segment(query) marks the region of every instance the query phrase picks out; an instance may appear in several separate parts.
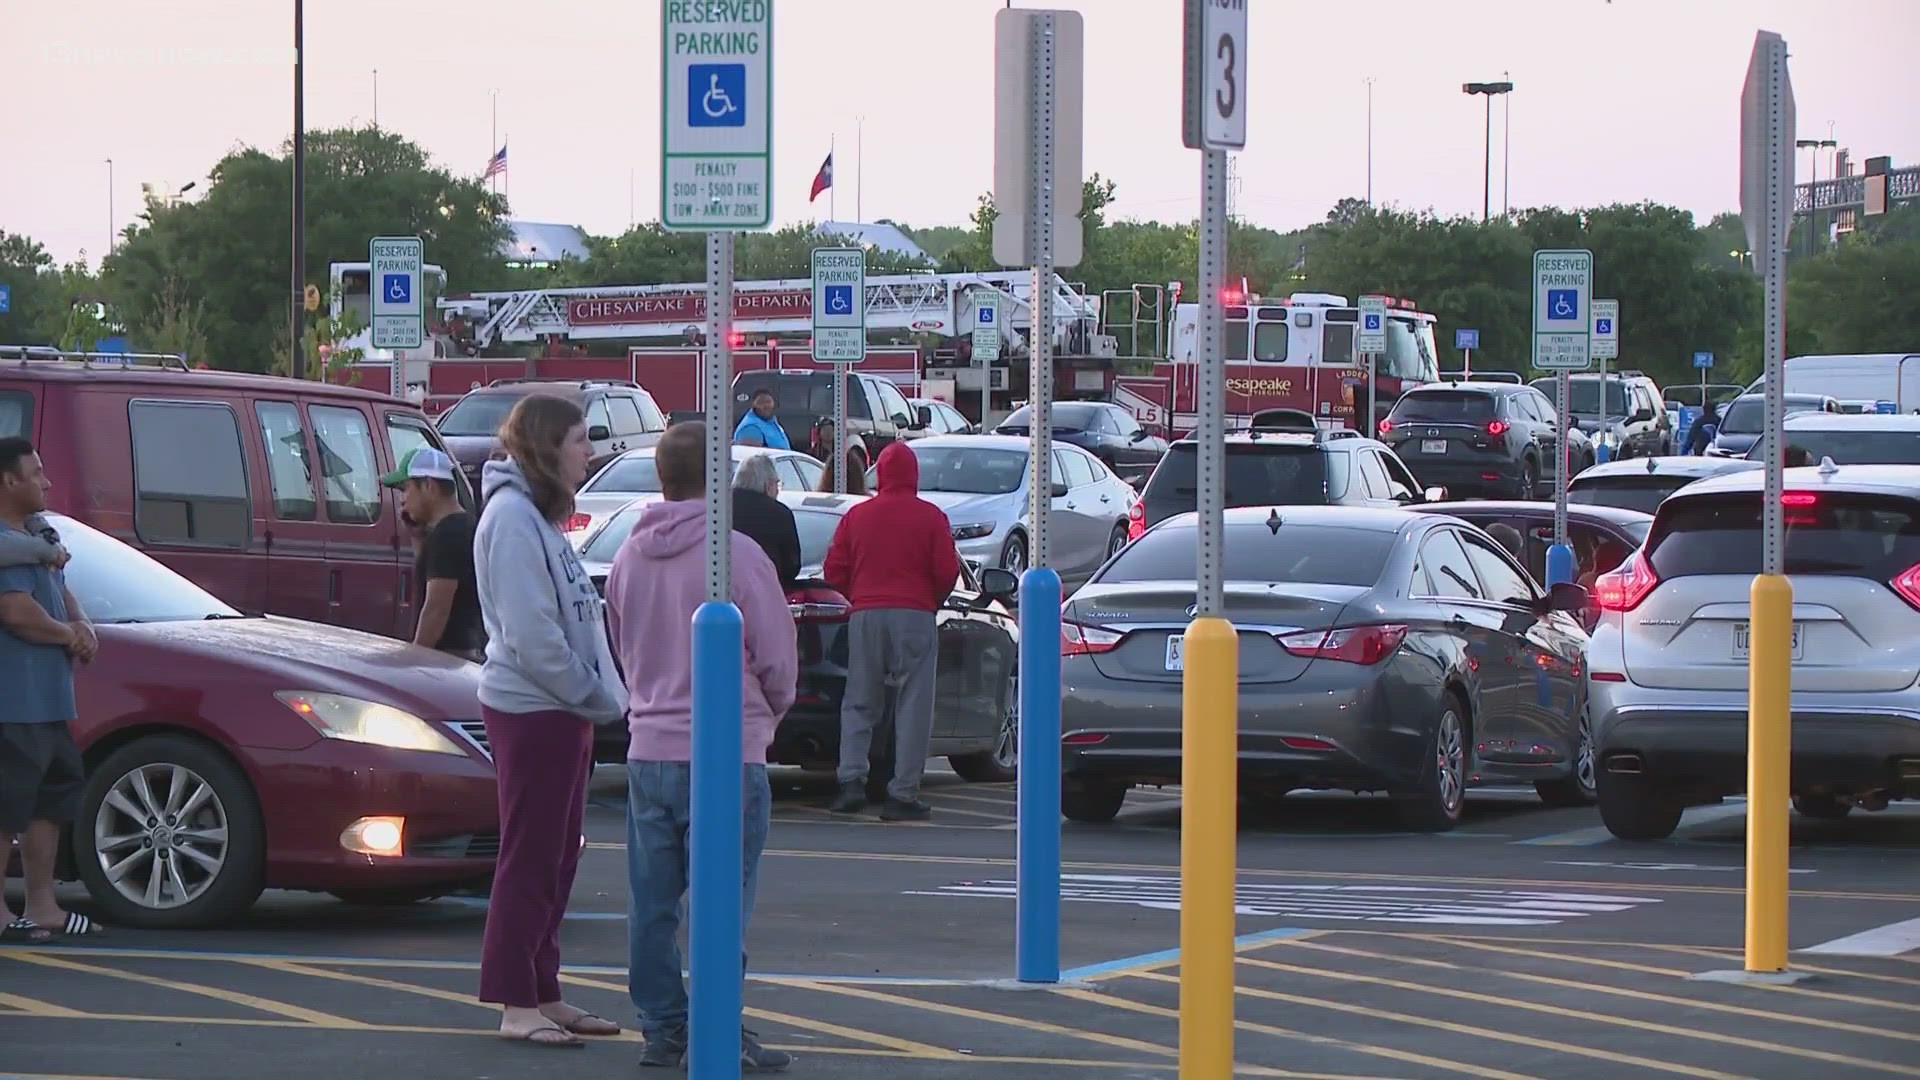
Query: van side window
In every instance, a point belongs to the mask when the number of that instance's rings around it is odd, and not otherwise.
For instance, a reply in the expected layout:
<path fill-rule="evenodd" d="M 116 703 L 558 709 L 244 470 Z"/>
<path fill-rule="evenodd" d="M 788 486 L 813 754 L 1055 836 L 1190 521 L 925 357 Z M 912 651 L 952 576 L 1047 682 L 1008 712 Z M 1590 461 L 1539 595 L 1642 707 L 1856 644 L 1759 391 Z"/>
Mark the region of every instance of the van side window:
<path fill-rule="evenodd" d="M 397 465 L 416 449 L 425 448 L 439 449 L 428 432 L 426 425 L 416 418 L 387 412 L 385 419 L 389 447 L 393 462 Z M 456 468 L 456 486 L 458 498 L 464 508 L 471 510 L 473 505 L 472 489 L 463 473 Z"/>
<path fill-rule="evenodd" d="M 289 402 L 263 402 L 255 406 L 267 458 L 276 518 L 285 521 L 315 521 L 317 514 L 305 427 L 297 406 Z"/>
<path fill-rule="evenodd" d="M 33 399 L 27 394 L 15 391 L 0 391 L 0 437 L 32 437 Z"/>
<path fill-rule="evenodd" d="M 244 547 L 251 537 L 251 502 L 237 414 L 225 404 L 136 401 L 130 405 L 130 425 L 137 499 L 134 528 L 142 540 L 151 543 L 183 543 Z"/>
<path fill-rule="evenodd" d="M 371 524 L 379 520 L 382 504 L 379 472 L 372 436 L 364 413 L 354 408 L 313 405 L 308 409 L 314 428 L 328 520 L 348 524 Z"/>

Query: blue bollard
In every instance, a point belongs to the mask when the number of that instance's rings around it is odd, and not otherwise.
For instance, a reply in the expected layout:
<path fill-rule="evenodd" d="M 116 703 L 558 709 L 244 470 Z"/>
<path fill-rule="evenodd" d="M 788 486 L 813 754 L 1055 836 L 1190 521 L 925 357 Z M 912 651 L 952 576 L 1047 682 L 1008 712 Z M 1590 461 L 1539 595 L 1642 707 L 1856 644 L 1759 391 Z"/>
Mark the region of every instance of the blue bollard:
<path fill-rule="evenodd" d="M 1574 581 L 1576 565 L 1574 554 L 1570 546 L 1563 544 L 1555 544 L 1548 548 L 1546 556 L 1547 586 Z"/>
<path fill-rule="evenodd" d="M 1058 983 L 1060 975 L 1061 779 L 1061 580 L 1056 572 L 1045 567 L 1026 570 L 1020 583 L 1019 706 L 1017 805 L 1017 863 L 1016 972 L 1018 981 L 1028 983 Z"/>
<path fill-rule="evenodd" d="M 1611 458 L 1610 447 L 1607 441 L 1603 439 L 1595 445 L 1595 464 L 1606 464 Z"/>
<path fill-rule="evenodd" d="M 743 927 L 743 795 L 742 696 L 744 653 L 742 614 L 733 604 L 707 601 L 692 618 L 692 739 L 688 916 L 689 972 L 689 1075 L 702 1078 L 740 1077 Z"/>

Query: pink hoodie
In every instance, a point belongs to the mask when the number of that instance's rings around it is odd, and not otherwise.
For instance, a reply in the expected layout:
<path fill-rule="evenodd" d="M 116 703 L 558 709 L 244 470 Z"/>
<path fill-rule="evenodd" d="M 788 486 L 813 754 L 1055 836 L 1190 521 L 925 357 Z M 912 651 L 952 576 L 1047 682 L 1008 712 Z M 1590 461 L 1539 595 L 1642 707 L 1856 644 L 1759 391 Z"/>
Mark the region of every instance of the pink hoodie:
<path fill-rule="evenodd" d="M 649 504 L 615 557 L 606 587 L 612 643 L 628 682 L 629 760 L 683 762 L 691 760 L 691 618 L 706 598 L 705 503 L 684 501 Z M 754 541 L 736 530 L 732 536 L 732 595 L 744 621 L 743 762 L 762 764 L 780 718 L 795 700 L 799 665 L 795 625 L 772 563 Z"/>

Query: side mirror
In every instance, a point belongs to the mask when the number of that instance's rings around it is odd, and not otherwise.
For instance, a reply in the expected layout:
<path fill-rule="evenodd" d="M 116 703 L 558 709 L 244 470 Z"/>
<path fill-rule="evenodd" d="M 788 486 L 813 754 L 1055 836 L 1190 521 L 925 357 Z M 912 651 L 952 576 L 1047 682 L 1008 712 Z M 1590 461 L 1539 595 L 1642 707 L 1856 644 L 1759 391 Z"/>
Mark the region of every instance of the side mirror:
<path fill-rule="evenodd" d="M 931 426 L 933 421 L 932 410 L 929 406 L 922 405 L 916 407 L 916 421 L 919 427 L 925 428 Z"/>
<path fill-rule="evenodd" d="M 593 442 L 609 441 L 612 437 L 609 427 L 605 425 L 594 425 L 588 429 L 588 439 Z"/>
<path fill-rule="evenodd" d="M 1010 599 L 1017 595 L 1019 587 L 1019 578 L 1010 571 L 1000 568 L 989 568 L 982 571 L 979 576 L 980 590 L 982 595 L 995 600 L 1003 600 Z"/>
<path fill-rule="evenodd" d="M 914 419 L 902 413 L 894 413 L 889 416 L 889 420 L 897 427 L 909 430 L 918 430 L 923 426 Z"/>
<path fill-rule="evenodd" d="M 1652 421 L 1655 417 L 1654 413 L 1651 409 L 1642 408 L 1634 413 L 1631 419 L 1631 422 L 1639 423 Z"/>
<path fill-rule="evenodd" d="M 1061 498 L 1067 496 L 1070 492 L 1070 487 L 1066 482 L 1056 480 L 1052 482 L 1051 495 L 1054 498 Z"/>
<path fill-rule="evenodd" d="M 1449 497 L 1448 489 L 1442 486 L 1429 486 L 1423 491 L 1424 501 L 1431 503 L 1445 502 Z"/>
<path fill-rule="evenodd" d="M 1151 437 L 1149 432 L 1144 428 L 1140 428 L 1135 430 L 1130 439 L 1131 442 L 1141 442 Z"/>
<path fill-rule="evenodd" d="M 1590 604 L 1589 591 L 1583 586 L 1569 582 L 1563 582 L 1552 586 L 1536 608 L 1543 614 L 1554 611 L 1576 613 L 1584 611 Z"/>

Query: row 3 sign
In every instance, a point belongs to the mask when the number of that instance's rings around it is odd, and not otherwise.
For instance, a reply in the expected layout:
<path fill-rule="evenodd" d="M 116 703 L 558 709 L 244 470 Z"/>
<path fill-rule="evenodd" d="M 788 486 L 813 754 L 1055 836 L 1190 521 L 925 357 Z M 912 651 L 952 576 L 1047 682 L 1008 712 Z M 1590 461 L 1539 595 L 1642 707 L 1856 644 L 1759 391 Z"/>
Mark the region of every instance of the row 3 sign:
<path fill-rule="evenodd" d="M 1591 363 L 1593 257 L 1589 250 L 1543 250 L 1534 252 L 1533 277 L 1532 363 L 1535 369 L 1553 371 L 1585 371 Z"/>
<path fill-rule="evenodd" d="M 1245 148 L 1247 129 L 1247 58 L 1248 0 L 1187 0 L 1185 14 L 1184 143 L 1189 149 L 1238 150 Z"/>
<path fill-rule="evenodd" d="M 662 0 L 662 134 L 661 221 L 667 229 L 685 231 L 755 230 L 765 228 L 771 220 L 772 0 Z"/>

